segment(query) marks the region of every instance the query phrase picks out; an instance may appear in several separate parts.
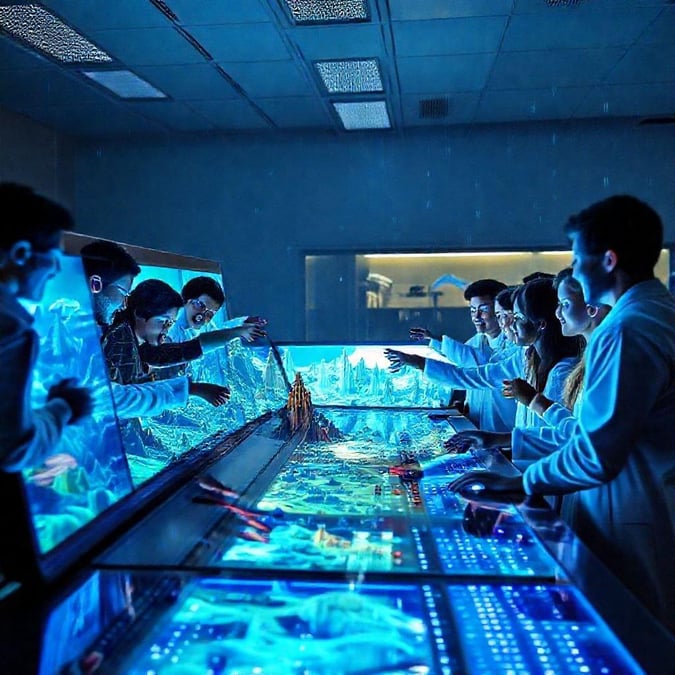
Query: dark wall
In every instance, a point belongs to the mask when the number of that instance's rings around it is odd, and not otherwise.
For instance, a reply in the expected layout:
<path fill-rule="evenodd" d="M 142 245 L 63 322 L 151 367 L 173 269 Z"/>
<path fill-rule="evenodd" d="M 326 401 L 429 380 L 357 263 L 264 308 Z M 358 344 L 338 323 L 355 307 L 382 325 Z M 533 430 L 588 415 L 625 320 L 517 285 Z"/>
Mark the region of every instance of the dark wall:
<path fill-rule="evenodd" d="M 70 139 L 19 115 L 0 108 L 0 181 L 10 181 L 29 185 L 42 194 L 58 201 L 69 208 L 73 208 L 74 180 L 73 170 L 74 162 L 73 154 L 75 143 Z"/>
<path fill-rule="evenodd" d="M 669 242 L 675 240 L 675 208 L 673 193 L 675 135 L 672 127 L 638 127 L 633 122 L 592 121 L 583 123 L 494 126 L 415 131 L 404 134 L 241 136 L 196 139 L 188 137 L 140 142 L 107 141 L 81 145 L 76 161 L 76 213 L 81 231 L 122 241 L 221 261 L 234 312 L 263 314 L 269 318 L 271 334 L 280 341 L 304 339 L 304 251 L 442 249 L 555 246 L 564 244 L 561 227 L 568 216 L 596 200 L 619 192 L 629 192 L 651 203 L 663 216 Z"/>

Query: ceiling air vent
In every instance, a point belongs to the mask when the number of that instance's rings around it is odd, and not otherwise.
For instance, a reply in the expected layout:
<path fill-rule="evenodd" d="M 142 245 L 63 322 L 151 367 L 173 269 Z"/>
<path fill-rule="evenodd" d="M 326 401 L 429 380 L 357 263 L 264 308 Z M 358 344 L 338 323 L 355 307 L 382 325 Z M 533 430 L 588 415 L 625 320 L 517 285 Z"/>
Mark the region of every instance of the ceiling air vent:
<path fill-rule="evenodd" d="M 422 119 L 442 119 L 447 117 L 449 113 L 449 98 L 433 98 L 431 99 L 422 99 L 419 103 L 419 117 Z"/>

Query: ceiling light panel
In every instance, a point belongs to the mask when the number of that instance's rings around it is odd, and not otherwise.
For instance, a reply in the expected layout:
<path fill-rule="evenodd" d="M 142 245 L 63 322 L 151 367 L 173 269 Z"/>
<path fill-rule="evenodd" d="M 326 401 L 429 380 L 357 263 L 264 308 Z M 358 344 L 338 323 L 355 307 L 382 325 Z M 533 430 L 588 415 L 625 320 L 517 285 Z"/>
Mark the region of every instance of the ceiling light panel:
<path fill-rule="evenodd" d="M 315 66 L 329 93 L 348 93 L 379 92 L 384 91 L 378 63 L 376 59 L 361 60 L 326 61 L 316 62 Z"/>
<path fill-rule="evenodd" d="M 5 31 L 11 36 L 64 63 L 105 63 L 114 60 L 109 55 L 100 49 L 48 11 L 37 5 L 12 5 L 0 6 L 0 30 Z"/>
<path fill-rule="evenodd" d="M 109 90 L 121 98 L 130 99 L 160 99 L 167 98 L 167 95 L 133 73 L 127 70 L 105 70 L 103 71 L 81 71 L 82 74 Z"/>
<path fill-rule="evenodd" d="M 383 129 L 390 128 L 391 125 L 385 101 L 370 101 L 368 102 L 335 102 L 333 105 L 341 120 L 343 125 L 346 130 L 372 129 Z"/>
<path fill-rule="evenodd" d="M 292 18 L 296 24 L 365 21 L 369 19 L 367 0 L 283 0 L 290 11 Z"/>

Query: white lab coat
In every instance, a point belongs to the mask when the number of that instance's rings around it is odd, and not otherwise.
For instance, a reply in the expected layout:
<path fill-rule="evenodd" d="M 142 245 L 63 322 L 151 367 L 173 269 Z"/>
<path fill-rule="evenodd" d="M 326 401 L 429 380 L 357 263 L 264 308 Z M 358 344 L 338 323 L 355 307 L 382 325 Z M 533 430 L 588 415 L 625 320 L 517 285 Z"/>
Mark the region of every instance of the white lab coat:
<path fill-rule="evenodd" d="M 501 332 L 493 338 L 477 333 L 464 343 L 443 335 L 442 341 L 430 340 L 430 346 L 443 354 L 451 363 L 464 368 L 475 367 L 505 359 L 513 355 L 519 349 Z M 513 428 L 516 412 L 516 401 L 502 397 L 500 390 L 482 388 L 466 389 L 466 402 L 469 408 L 469 418 L 478 428 L 496 431 L 508 431 Z"/>
<path fill-rule="evenodd" d="M 470 368 L 463 368 L 431 359 L 426 359 L 425 375 L 431 379 L 445 385 L 470 389 L 492 390 L 494 402 L 501 400 L 508 401 L 513 405 L 513 401 L 502 396 L 503 380 L 526 377 L 525 348 L 517 348 L 510 356 L 492 361 L 481 366 Z M 578 361 L 577 357 L 567 357 L 558 362 L 549 373 L 543 393 L 547 398 L 558 402 L 562 400 L 565 380 Z M 522 404 L 517 403 L 514 425 L 518 427 L 540 427 L 545 425 L 542 419 Z M 492 431 L 499 430 L 489 427 L 482 427 Z M 510 431 L 512 427 L 501 430 Z"/>
<path fill-rule="evenodd" d="M 523 475 L 526 493 L 563 494 L 578 491 L 572 526 L 590 549 L 663 621 L 675 629 L 675 408 L 675 300 L 659 280 L 650 280 L 634 286 L 621 296 L 608 316 L 592 335 L 588 345 L 583 399 L 569 439 L 559 450 L 529 466 Z"/>

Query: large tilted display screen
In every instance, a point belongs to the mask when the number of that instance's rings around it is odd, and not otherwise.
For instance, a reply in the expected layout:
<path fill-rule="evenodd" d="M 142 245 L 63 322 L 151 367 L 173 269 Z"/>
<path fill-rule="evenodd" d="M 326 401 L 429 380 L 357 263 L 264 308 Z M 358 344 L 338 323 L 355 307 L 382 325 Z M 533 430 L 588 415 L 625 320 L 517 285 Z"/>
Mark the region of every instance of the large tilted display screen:
<path fill-rule="evenodd" d="M 393 345 L 377 344 L 356 345 L 352 344 L 281 344 L 277 346 L 277 356 L 271 346 L 263 344 L 253 348 L 261 360 L 272 366 L 278 356 L 291 383 L 296 373 L 300 373 L 312 396 L 312 403 L 319 405 L 333 405 L 383 407 L 441 407 L 446 406 L 452 394 L 451 390 L 426 379 L 421 371 L 409 368 L 393 377 L 388 371 L 389 363 L 385 356 L 385 349 Z M 287 389 L 281 371 L 270 367 L 269 376 L 265 381 L 265 396 L 281 405 L 285 404 Z M 399 350 L 442 361 L 447 361 L 443 355 L 423 345 L 406 344 L 392 347 Z"/>
<path fill-rule="evenodd" d="M 25 484 L 40 552 L 46 553 L 131 491 L 133 487 L 115 415 L 106 368 L 100 347 L 99 330 L 94 320 L 91 298 L 79 257 L 63 256 L 61 273 L 48 283 L 43 301 L 35 310 L 34 327 L 40 336 L 40 350 L 33 381 L 32 403 L 37 408 L 45 403 L 50 386 L 67 377 L 76 378 L 82 385 L 90 387 L 95 395 L 94 414 L 75 425 L 67 426 L 61 440 L 42 464 L 24 471 Z"/>

